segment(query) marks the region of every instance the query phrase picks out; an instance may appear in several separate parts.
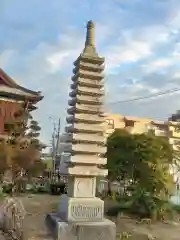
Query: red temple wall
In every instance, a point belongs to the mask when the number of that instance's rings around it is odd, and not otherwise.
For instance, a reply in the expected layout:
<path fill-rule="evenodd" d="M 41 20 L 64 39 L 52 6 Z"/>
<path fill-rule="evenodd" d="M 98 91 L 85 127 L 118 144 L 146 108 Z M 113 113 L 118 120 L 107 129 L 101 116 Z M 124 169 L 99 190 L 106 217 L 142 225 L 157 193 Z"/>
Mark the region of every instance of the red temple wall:
<path fill-rule="evenodd" d="M 20 103 L 7 101 L 1 100 L 0 101 L 0 134 L 4 134 L 4 122 L 5 124 L 7 120 L 8 121 L 14 119 L 14 114 L 18 111 L 20 110 L 22 105 Z"/>

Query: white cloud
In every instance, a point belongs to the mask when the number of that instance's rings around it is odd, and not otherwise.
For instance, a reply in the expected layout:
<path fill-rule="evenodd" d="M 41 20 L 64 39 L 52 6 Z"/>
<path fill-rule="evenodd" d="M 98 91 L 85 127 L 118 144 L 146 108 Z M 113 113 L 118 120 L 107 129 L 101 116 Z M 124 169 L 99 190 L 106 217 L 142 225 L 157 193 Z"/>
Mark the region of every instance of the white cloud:
<path fill-rule="evenodd" d="M 152 53 L 150 44 L 145 42 L 139 41 L 134 41 L 127 43 L 123 46 L 119 44 L 119 47 L 118 45 L 114 47 L 109 48 L 108 52 L 106 54 L 107 58 L 106 59 L 107 67 L 107 71 L 113 71 L 114 68 L 119 67 L 121 63 L 135 62 L 139 60 L 147 57 L 151 55 Z"/>
<path fill-rule="evenodd" d="M 161 71 L 166 68 L 172 66 L 174 63 L 174 59 L 172 58 L 159 58 L 161 59 L 157 59 L 153 61 L 152 61 L 149 63 L 145 65 L 142 65 L 143 70 L 147 73 L 155 72 L 157 71 Z"/>
<path fill-rule="evenodd" d="M 180 79 L 180 72 L 176 72 L 173 74 L 173 78 L 176 79 Z"/>
<path fill-rule="evenodd" d="M 58 52 L 60 53 L 55 53 L 49 56 L 47 56 L 47 61 L 49 62 L 50 66 L 50 70 L 52 73 L 58 71 L 60 67 L 62 67 L 63 64 L 65 59 L 66 58 L 70 55 L 72 54 L 69 52 Z"/>
<path fill-rule="evenodd" d="M 115 4 L 115 2 L 107 0 L 105 4 L 98 4 L 98 15 L 96 5 L 93 17 L 96 21 L 96 40 L 98 52 L 105 57 L 107 69 L 106 74 L 114 73 L 120 66 L 119 74 L 115 75 L 108 79 L 106 83 L 108 91 L 107 101 L 109 102 L 143 96 L 157 92 L 164 87 L 172 87 L 167 82 L 167 77 L 165 74 L 160 80 L 151 75 L 152 72 L 157 72 L 161 69 L 165 69 L 173 65 L 180 52 L 177 45 L 172 55 L 168 59 L 162 52 L 159 56 L 158 48 L 169 44 L 172 40 L 173 36 L 178 34 L 179 22 L 179 9 L 170 21 L 161 22 L 161 17 L 150 15 L 143 19 L 142 9 L 138 12 L 133 12 L 135 5 L 139 5 L 146 0 L 139 0 L 135 3 L 128 2 L 125 8 L 126 2 L 121 6 Z M 56 118 L 60 115 L 64 119 L 66 105 L 67 107 L 68 89 L 72 72 L 73 62 L 79 55 L 83 49 L 85 38 L 85 22 L 90 14 L 88 6 L 82 8 L 87 11 L 79 18 L 79 11 L 73 10 L 73 15 L 69 9 L 68 13 L 62 8 L 66 20 L 68 15 L 72 16 L 66 25 L 61 19 L 61 14 L 58 13 L 58 18 L 52 21 L 56 23 L 56 36 L 58 35 L 57 31 L 61 30 L 56 40 L 54 34 L 51 39 L 51 27 L 54 31 L 54 24 L 45 25 L 45 23 L 37 24 L 36 28 L 32 27 L 37 33 L 32 33 L 28 31 L 28 37 L 24 38 L 35 45 L 29 50 L 24 52 L 14 48 L 3 52 L 0 56 L 0 65 L 14 78 L 20 80 L 21 84 L 35 90 L 41 90 L 45 96 L 44 100 L 40 104 L 40 109 L 36 112 L 44 130 L 44 138 L 50 136 L 47 120 L 47 109 L 49 109 L 49 114 Z M 166 111 L 165 107 L 161 109 L 162 101 L 150 101 L 111 106 L 113 110 L 121 113 L 129 111 L 128 114 L 141 115 L 150 115 L 154 116 L 167 111 L 171 112 L 178 107 L 177 101 L 172 110 L 169 105 Z M 136 78 L 139 80 L 131 82 L 127 84 L 127 78 Z M 171 6 L 166 14 L 167 18 L 172 15 Z M 156 9 L 156 2 L 152 2 L 152 6 L 151 10 Z M 144 67 L 143 69 L 137 64 L 143 62 Z M 21 36 L 18 31 L 17 39 L 21 39 Z M 34 38 L 39 39 L 39 42 L 34 42 Z M 172 77 L 179 76 L 176 72 Z M 136 70 L 131 68 L 136 65 Z M 77 3 L 74 0 L 74 7 Z M 39 34 L 39 30 L 44 33 Z M 132 63 L 128 68 L 128 63 Z M 148 11 L 146 6 L 145 12 Z M 47 30 L 48 34 L 44 34 Z M 165 101 L 168 105 L 169 101 Z M 127 64 L 124 69 L 124 64 Z M 157 103 L 153 108 L 154 103 Z"/>
<path fill-rule="evenodd" d="M 0 52 L 0 66 L 1 68 L 5 68 L 9 65 L 9 61 L 10 62 L 12 57 L 15 55 L 16 51 L 13 49 L 8 49 L 4 50 L 1 54 Z"/>
<path fill-rule="evenodd" d="M 105 52 L 106 59 L 107 65 L 107 71 L 112 71 L 120 66 L 125 63 L 134 63 L 139 61 L 143 59 L 145 60 L 152 56 L 156 53 L 156 47 L 161 46 L 168 44 L 171 40 L 171 29 L 165 26 L 161 25 L 153 25 L 146 28 L 142 28 L 131 31 L 125 31 L 122 33 L 120 38 L 114 46 L 110 46 Z M 162 59 L 161 63 L 159 59 L 154 65 L 171 65 L 169 60 Z"/>

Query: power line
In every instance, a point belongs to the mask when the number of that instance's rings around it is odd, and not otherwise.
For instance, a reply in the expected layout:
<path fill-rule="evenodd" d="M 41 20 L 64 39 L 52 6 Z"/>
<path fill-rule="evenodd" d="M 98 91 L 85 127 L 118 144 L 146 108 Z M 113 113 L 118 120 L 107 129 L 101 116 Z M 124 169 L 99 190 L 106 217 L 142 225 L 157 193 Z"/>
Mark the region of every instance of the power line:
<path fill-rule="evenodd" d="M 180 91 L 180 88 L 174 88 L 176 89 L 172 89 L 157 93 L 146 96 L 138 97 L 130 99 L 122 100 L 114 102 L 110 102 L 107 104 L 115 104 L 131 102 L 142 100 L 151 98 L 156 97 L 157 97 L 168 94 L 175 92 L 176 92 Z"/>

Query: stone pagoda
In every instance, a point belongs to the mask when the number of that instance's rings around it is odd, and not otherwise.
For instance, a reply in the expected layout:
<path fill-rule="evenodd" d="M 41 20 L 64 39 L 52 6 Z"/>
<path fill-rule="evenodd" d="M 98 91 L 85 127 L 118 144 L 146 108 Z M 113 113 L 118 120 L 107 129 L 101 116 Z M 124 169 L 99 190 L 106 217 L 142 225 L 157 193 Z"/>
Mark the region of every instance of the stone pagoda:
<path fill-rule="evenodd" d="M 68 177 L 68 194 L 60 197 L 59 211 L 56 215 L 50 214 L 49 216 L 58 227 L 58 239 L 69 239 L 90 240 L 94 239 L 103 240 L 115 239 L 115 233 L 116 231 L 114 223 L 104 218 L 104 201 L 96 197 L 96 177 L 101 176 L 106 176 L 109 172 L 99 166 L 106 165 L 106 159 L 103 157 L 106 151 L 103 125 L 104 119 L 103 115 L 104 113 L 104 77 L 103 73 L 104 67 L 104 58 L 100 57 L 96 51 L 94 39 L 94 23 L 90 20 L 87 24 L 87 32 L 84 50 L 74 63 L 73 75 L 72 79 L 71 90 L 69 94 L 70 100 L 68 101 L 69 107 L 67 111 L 67 125 L 65 129 L 66 133 L 64 152 L 70 154 L 70 157 L 64 161 L 60 169 L 61 174 L 66 174 Z"/>

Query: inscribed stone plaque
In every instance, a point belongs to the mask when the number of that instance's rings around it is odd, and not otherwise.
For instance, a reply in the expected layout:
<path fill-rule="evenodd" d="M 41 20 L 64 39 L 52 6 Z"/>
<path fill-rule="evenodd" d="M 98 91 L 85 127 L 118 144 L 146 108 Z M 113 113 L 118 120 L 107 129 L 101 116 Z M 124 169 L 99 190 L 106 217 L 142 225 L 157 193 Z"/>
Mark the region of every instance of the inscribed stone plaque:
<path fill-rule="evenodd" d="M 95 197 L 96 182 L 96 178 L 94 177 L 87 178 L 83 178 L 77 177 L 79 178 L 75 178 L 74 185 L 75 183 L 74 190 L 74 197 L 80 198 L 84 197 L 83 198 Z"/>
<path fill-rule="evenodd" d="M 94 221 L 101 220 L 103 215 L 103 211 L 102 206 L 95 205 L 91 205 L 87 204 L 88 205 L 82 204 L 73 204 L 70 211 L 72 218 L 77 220 L 78 221 L 83 221 L 81 220 L 88 221 Z"/>

